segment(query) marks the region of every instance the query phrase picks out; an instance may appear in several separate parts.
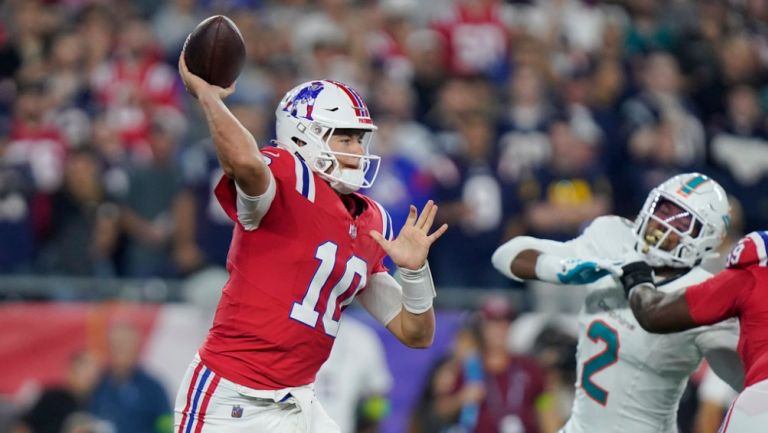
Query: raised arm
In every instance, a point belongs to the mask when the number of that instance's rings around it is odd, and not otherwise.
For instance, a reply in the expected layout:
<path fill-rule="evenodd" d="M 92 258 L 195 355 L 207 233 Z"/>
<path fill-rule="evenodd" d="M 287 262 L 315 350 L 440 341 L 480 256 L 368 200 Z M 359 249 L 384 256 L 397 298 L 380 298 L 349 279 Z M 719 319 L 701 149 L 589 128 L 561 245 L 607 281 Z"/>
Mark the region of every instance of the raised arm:
<path fill-rule="evenodd" d="M 191 73 L 184 62 L 184 55 L 182 51 L 179 61 L 179 72 L 186 88 L 197 100 L 205 115 L 213 141 L 218 159 L 221 166 L 227 176 L 234 179 L 241 190 L 248 196 L 260 196 L 266 192 L 270 183 L 270 176 L 268 168 L 261 158 L 257 144 L 254 138 L 246 128 L 239 122 L 222 101 L 234 92 L 235 84 L 225 89 L 208 83 Z"/>
<path fill-rule="evenodd" d="M 620 275 L 619 262 L 597 258 L 588 260 L 576 258 L 577 252 L 577 244 L 580 238 L 564 243 L 522 236 L 513 239 L 500 246 L 494 253 L 492 257 L 492 263 L 497 270 L 508 277 L 518 281 L 535 279 L 560 284 L 586 284 L 591 283 L 609 274 Z"/>
<path fill-rule="evenodd" d="M 406 346 L 414 348 L 425 348 L 431 346 L 434 337 L 435 325 L 435 317 L 433 309 L 433 301 L 435 290 L 427 260 L 429 248 L 447 229 L 445 223 L 429 235 L 438 207 L 430 200 L 419 215 L 415 207 L 411 206 L 409 215 L 397 238 L 388 241 L 381 233 L 373 231 L 369 233 L 379 244 L 399 268 L 401 277 L 401 285 L 386 273 L 376 274 L 360 298 L 361 303 L 373 315 L 382 322 L 393 335 Z"/>

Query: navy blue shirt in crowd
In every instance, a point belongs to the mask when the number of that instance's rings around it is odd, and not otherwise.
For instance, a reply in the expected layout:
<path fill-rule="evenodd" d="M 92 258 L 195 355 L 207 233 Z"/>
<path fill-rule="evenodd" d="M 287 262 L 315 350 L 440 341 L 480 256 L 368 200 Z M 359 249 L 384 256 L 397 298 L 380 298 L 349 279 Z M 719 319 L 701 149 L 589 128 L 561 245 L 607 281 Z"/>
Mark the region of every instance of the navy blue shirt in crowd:
<path fill-rule="evenodd" d="M 109 374 L 105 375 L 93 393 L 91 401 L 91 412 L 96 416 L 114 424 L 117 433 L 157 433 L 165 418 L 172 415 L 170 404 L 165 390 L 158 381 L 138 367 L 127 380 L 119 381 Z"/>

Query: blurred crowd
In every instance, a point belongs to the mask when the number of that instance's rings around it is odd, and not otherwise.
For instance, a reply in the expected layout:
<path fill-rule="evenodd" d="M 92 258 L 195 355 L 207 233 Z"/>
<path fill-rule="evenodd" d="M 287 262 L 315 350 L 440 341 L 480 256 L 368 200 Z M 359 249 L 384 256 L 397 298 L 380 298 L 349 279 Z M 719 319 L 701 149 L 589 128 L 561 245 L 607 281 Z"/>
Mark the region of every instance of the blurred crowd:
<path fill-rule="evenodd" d="M 0 236 L 0 273 L 70 274 L 80 276 L 183 277 L 206 267 L 224 265 L 232 227 L 211 195 L 211 186 L 221 176 L 204 121 L 180 83 L 175 65 L 186 36 L 205 16 L 224 12 L 238 24 L 247 45 L 247 64 L 228 106 L 264 147 L 271 144 L 276 103 L 295 83 L 314 78 L 331 78 L 351 84 L 366 98 L 378 129 L 373 150 L 384 159 L 371 195 L 389 209 L 396 224 L 404 222 L 407 205 L 435 198 L 441 209 L 439 217 L 452 226 L 429 258 L 438 286 L 501 287 L 510 284 L 490 266 L 490 254 L 505 238 L 524 233 L 555 239 L 572 238 L 594 217 L 611 212 L 633 218 L 650 188 L 676 172 L 698 170 L 712 175 L 732 195 L 739 229 L 765 228 L 768 211 L 768 0 L 439 0 L 420 2 L 413 0 L 9 0 L 0 5 Z"/>
<path fill-rule="evenodd" d="M 72 353 L 63 380 L 56 384 L 44 388 L 30 401 L 24 401 L 15 408 L 12 404 L 10 413 L 0 414 L 0 431 L 12 433 L 170 433 L 173 429 L 172 409 L 166 391 L 158 380 L 140 365 L 141 345 L 141 331 L 129 321 L 114 323 L 109 329 L 106 357 L 99 356 L 95 351 L 83 349 Z"/>

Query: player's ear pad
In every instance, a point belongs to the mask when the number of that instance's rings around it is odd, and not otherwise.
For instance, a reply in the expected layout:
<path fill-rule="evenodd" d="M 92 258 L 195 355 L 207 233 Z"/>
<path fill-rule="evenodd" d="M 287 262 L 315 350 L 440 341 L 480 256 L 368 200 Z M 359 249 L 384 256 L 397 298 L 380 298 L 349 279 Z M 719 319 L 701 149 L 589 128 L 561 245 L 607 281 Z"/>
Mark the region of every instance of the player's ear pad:
<path fill-rule="evenodd" d="M 623 272 L 620 280 L 624 288 L 626 296 L 628 296 L 630 290 L 634 287 L 641 284 L 646 283 L 653 285 L 653 270 L 645 261 L 638 261 L 627 264 L 622 267 Z"/>

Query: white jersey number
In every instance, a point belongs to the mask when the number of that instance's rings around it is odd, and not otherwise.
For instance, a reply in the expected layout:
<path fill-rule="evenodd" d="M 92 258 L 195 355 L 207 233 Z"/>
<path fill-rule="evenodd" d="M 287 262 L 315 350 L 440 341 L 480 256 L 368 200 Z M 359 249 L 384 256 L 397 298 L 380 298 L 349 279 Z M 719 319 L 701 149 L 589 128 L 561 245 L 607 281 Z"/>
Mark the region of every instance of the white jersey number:
<path fill-rule="evenodd" d="M 603 406 L 607 405 L 608 391 L 599 386 L 592 381 L 592 376 L 616 363 L 618 359 L 618 352 L 620 345 L 618 332 L 602 320 L 596 320 L 589 324 L 587 331 L 587 337 L 597 344 L 599 340 L 605 343 L 605 347 L 603 351 L 595 355 L 589 359 L 583 364 L 580 385 L 588 396 Z"/>
<path fill-rule="evenodd" d="M 367 266 L 365 261 L 353 255 L 347 260 L 344 273 L 340 279 L 332 288 L 323 312 L 323 326 L 326 334 L 335 337 L 338 331 L 339 321 L 334 319 L 335 311 L 351 303 L 356 293 L 366 284 L 367 274 Z M 321 291 L 328 281 L 335 265 L 338 246 L 330 240 L 318 246 L 315 257 L 320 263 L 310 283 L 306 293 L 301 303 L 295 302 L 292 307 L 290 317 L 313 328 L 317 325 L 317 321 L 320 313 L 316 310 L 320 297 Z M 360 278 L 352 291 L 355 276 Z M 344 297 L 339 301 L 340 296 L 347 293 L 350 295 Z"/>

